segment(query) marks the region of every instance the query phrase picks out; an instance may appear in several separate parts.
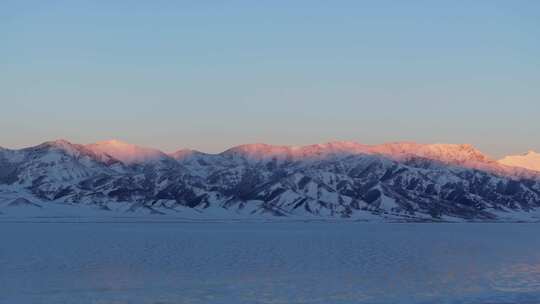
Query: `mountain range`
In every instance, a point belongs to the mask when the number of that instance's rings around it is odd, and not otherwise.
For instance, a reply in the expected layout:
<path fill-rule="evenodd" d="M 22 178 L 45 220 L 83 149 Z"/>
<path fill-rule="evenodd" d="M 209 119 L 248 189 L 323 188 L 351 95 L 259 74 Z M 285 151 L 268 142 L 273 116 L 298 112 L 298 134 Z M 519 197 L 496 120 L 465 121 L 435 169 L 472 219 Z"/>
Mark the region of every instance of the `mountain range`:
<path fill-rule="evenodd" d="M 57 140 L 18 150 L 0 148 L 0 215 L 7 216 L 31 210 L 38 215 L 51 206 L 66 206 L 126 214 L 152 214 L 190 216 L 251 217 L 381 219 L 421 221 L 454 221 L 537 220 L 540 209 L 540 154 L 532 152 L 495 161 L 470 145 L 440 144 L 420 144 L 409 142 L 368 145 L 345 141 L 305 146 L 279 146 L 263 144 L 253 144 L 237 146 L 218 154 L 210 154 L 188 149 L 170 153 L 113 140 L 84 145 L 71 143 L 65 140 Z"/>

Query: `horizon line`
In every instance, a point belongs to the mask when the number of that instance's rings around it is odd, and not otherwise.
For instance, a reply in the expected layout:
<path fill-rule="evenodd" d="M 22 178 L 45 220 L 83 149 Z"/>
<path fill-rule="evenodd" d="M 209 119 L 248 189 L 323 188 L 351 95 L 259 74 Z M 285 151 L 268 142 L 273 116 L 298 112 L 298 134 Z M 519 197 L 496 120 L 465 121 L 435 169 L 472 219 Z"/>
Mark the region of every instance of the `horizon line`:
<path fill-rule="evenodd" d="M 366 144 L 353 140 L 330 140 L 317 143 L 297 145 L 291 144 L 270 144 L 263 142 L 250 142 L 242 144 L 233 145 L 218 152 L 205 152 L 200 150 L 187 147 L 176 149 L 170 152 L 147 145 L 134 144 L 126 141 L 115 138 L 87 143 L 78 143 L 74 141 L 63 138 L 58 138 L 51 140 L 47 140 L 37 144 L 19 147 L 20 148 L 10 148 L 0 145 L 0 149 L 13 150 L 15 151 L 37 147 L 44 144 L 50 143 L 65 142 L 72 145 L 77 145 L 86 146 L 98 144 L 113 143 L 123 144 L 145 149 L 151 149 L 169 155 L 182 151 L 190 151 L 210 155 L 218 155 L 238 147 L 261 145 L 278 148 L 287 148 L 292 149 L 334 144 L 351 144 L 369 147 L 373 147 L 398 144 L 411 144 L 421 146 L 446 145 L 449 146 L 467 146 L 472 148 L 493 159 L 499 159 L 499 158 L 491 157 L 491 155 L 480 150 L 476 145 L 468 143 L 459 143 L 437 142 L 428 143 L 406 140 L 389 141 L 375 144 Z M 508 155 L 501 157 L 501 159 L 507 156 L 520 155 L 525 155 L 529 153 L 538 153 L 533 149 L 528 149 L 526 152 Z"/>

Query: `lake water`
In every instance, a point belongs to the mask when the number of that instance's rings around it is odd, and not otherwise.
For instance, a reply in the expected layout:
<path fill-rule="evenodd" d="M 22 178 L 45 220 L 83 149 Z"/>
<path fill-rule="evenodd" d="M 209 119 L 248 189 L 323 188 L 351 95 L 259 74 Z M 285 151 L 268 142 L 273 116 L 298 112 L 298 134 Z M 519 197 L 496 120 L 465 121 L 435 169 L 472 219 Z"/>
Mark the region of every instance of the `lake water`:
<path fill-rule="evenodd" d="M 229 223 L 225 222 L 191 223 L 12 223 L 0 222 L 0 303 L 90 303 L 94 304 L 149 303 L 411 303 L 481 303 L 485 304 L 512 303 L 540 303 L 540 224 L 373 224 L 348 222 L 338 223 L 311 222 L 307 223 Z"/>

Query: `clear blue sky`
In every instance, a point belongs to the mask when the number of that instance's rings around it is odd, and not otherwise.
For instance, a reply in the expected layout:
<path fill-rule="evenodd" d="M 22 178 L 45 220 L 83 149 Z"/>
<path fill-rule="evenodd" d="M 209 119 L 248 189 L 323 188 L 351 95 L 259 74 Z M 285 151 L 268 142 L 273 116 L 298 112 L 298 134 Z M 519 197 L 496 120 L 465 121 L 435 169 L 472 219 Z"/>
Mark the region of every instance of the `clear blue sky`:
<path fill-rule="evenodd" d="M 214 153 L 239 143 L 305 144 L 339 140 L 352 140 L 369 143 L 405 140 L 423 142 L 471 143 L 494 156 L 540 148 L 540 1 L 180 1 L 4 1 L 0 6 L 0 146 L 16 148 L 58 138 L 84 143 L 113 138 L 170 151 L 186 146 Z"/>

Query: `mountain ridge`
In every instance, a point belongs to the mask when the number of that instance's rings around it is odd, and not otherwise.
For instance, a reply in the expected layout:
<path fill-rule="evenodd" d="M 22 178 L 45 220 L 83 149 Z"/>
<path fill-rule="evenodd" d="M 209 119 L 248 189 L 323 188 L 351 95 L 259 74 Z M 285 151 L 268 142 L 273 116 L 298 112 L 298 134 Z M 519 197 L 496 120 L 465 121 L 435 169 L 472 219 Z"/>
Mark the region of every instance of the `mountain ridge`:
<path fill-rule="evenodd" d="M 529 152 L 519 155 L 509 155 L 499 160 L 499 163 L 509 166 L 522 168 L 536 171 L 540 171 L 540 154 L 532 150 L 527 151 Z"/>
<path fill-rule="evenodd" d="M 140 147 L 118 141 L 109 141 L 86 145 L 73 144 L 63 139 L 17 150 L 0 150 L 0 211 L 7 215 L 13 208 L 3 212 L 1 207 L 16 199 L 23 198 L 45 207 L 55 203 L 90 206 L 105 210 L 119 210 L 123 212 L 148 212 L 154 214 L 211 213 L 298 217 L 362 218 L 367 217 L 433 220 L 453 218 L 472 220 L 496 220 L 502 217 L 527 214 L 540 207 L 540 173 L 520 168 L 506 166 L 485 155 L 471 145 L 437 144 L 419 144 L 408 142 L 389 143 L 380 145 L 365 145 L 354 142 L 334 142 L 304 146 L 278 146 L 262 144 L 241 145 L 216 154 L 209 154 L 185 148 L 168 154 L 155 149 Z"/>
<path fill-rule="evenodd" d="M 498 160 L 490 157 L 485 154 L 471 144 L 456 144 L 440 143 L 426 144 L 409 141 L 398 141 L 372 145 L 363 144 L 353 141 L 330 141 L 325 143 L 304 145 L 276 145 L 261 143 L 255 143 L 238 145 L 217 153 L 209 153 L 189 148 L 184 148 L 176 150 L 172 152 L 165 152 L 155 148 L 139 146 L 115 139 L 106 140 L 88 144 L 76 144 L 64 139 L 55 139 L 57 140 L 47 141 L 38 145 L 17 149 L 7 148 L 0 145 L 0 150 L 17 151 L 30 148 L 35 148 L 43 145 L 66 146 L 82 146 L 95 152 L 99 152 L 104 153 L 107 147 L 121 147 L 134 150 L 151 151 L 157 154 L 169 156 L 173 158 L 177 155 L 185 154 L 218 155 L 229 154 L 235 152 L 242 152 L 245 154 L 255 151 L 267 150 L 267 157 L 279 155 L 277 152 L 292 154 L 297 156 L 303 152 L 304 156 L 308 156 L 317 152 L 325 151 L 355 153 L 361 153 L 380 154 L 388 156 L 405 156 L 409 155 L 420 156 L 436 160 L 444 160 L 449 153 L 463 152 L 467 152 L 476 157 L 476 160 L 493 163 L 500 163 L 504 158 L 518 156 L 526 156 L 531 154 L 540 155 L 531 149 L 526 153 L 518 155 L 508 155 Z M 117 159 L 121 160 L 123 157 L 117 155 Z M 126 163 L 132 163 L 132 160 L 126 160 Z M 99 150 L 100 146 L 105 148 Z"/>

